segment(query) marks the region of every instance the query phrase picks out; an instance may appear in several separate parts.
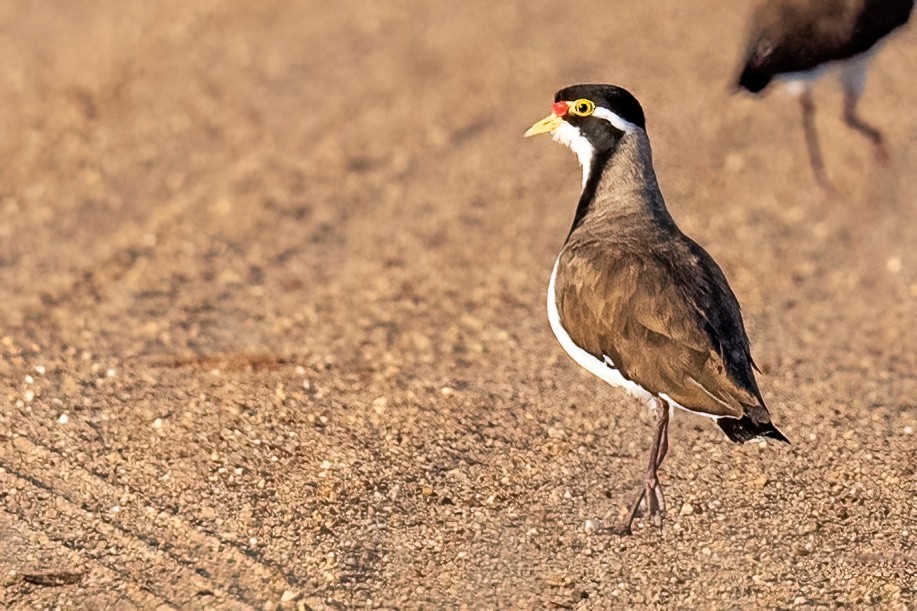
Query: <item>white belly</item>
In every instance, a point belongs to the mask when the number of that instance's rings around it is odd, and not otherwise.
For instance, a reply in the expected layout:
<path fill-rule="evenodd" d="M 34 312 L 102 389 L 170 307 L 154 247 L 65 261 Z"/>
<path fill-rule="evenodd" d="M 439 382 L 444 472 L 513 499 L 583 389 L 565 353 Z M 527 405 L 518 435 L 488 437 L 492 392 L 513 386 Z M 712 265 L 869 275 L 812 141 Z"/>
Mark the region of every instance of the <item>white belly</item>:
<path fill-rule="evenodd" d="M 801 95 L 812 88 L 815 81 L 828 73 L 834 73 L 840 81 L 843 88 L 852 92 L 861 93 L 865 86 L 867 69 L 874 53 L 881 43 L 877 43 L 869 50 L 863 53 L 847 59 L 822 64 L 808 71 L 787 73 L 777 75 L 776 79 L 783 82 L 790 93 L 797 96 Z"/>

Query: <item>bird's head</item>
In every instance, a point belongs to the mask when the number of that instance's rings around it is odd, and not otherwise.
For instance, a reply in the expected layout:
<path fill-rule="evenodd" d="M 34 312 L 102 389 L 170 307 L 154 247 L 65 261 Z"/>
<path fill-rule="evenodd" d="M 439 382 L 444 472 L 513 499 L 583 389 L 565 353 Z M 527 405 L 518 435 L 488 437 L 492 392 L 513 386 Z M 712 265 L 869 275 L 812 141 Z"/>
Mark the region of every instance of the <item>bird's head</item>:
<path fill-rule="evenodd" d="M 613 85 L 593 84 L 581 84 L 564 88 L 556 93 L 551 114 L 535 124 L 525 132 L 524 136 L 528 137 L 543 133 L 550 133 L 555 141 L 562 143 L 574 151 L 585 171 L 589 169 L 593 160 L 600 156 L 607 158 L 612 154 L 626 134 L 645 130 L 645 117 L 642 107 L 633 95 L 624 89 Z"/>

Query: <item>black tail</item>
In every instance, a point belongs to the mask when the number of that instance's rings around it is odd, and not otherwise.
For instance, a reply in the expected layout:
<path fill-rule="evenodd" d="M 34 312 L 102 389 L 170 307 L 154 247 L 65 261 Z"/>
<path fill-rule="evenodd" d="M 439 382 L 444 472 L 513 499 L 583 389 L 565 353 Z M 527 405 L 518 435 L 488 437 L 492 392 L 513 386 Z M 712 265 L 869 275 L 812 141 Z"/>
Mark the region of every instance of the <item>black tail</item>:
<path fill-rule="evenodd" d="M 747 415 L 740 418 L 736 418 L 722 417 L 717 419 L 717 423 L 730 440 L 736 443 L 743 443 L 759 437 L 769 438 L 786 443 L 790 443 L 788 439 L 770 422 L 756 423 Z"/>

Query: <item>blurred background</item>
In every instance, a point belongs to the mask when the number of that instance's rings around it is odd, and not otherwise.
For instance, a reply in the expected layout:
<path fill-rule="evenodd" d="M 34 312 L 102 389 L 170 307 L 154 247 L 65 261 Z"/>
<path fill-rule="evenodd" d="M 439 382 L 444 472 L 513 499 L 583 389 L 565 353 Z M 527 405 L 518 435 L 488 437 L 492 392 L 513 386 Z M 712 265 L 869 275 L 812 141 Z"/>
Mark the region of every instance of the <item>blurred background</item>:
<path fill-rule="evenodd" d="M 341 608 L 354 606 L 572 608 L 649 605 L 709 608 L 915 604 L 917 369 L 917 119 L 913 65 L 917 36 L 911 26 L 881 49 L 860 112 L 887 133 L 891 160 L 877 164 L 867 143 L 842 125 L 840 92 L 828 79 L 817 87 L 818 123 L 835 196 L 818 198 L 806 159 L 797 102 L 778 89 L 760 101 L 731 92 L 750 6 L 720 0 L 629 2 L 293 2 L 93 2 L 0 4 L 0 467 L 0 602 L 3 606 Z M 639 480 L 651 420 L 644 407 L 579 370 L 555 343 L 543 312 L 548 275 L 571 222 L 581 178 L 574 157 L 548 139 L 522 141 L 523 130 L 547 113 L 556 89 L 585 80 L 623 85 L 644 103 L 661 186 L 675 219 L 720 262 L 743 306 L 765 400 L 793 447 L 732 446 L 706 421 L 679 413 L 673 424 L 672 451 L 663 471 L 669 505 L 667 526 L 623 540 L 592 531 L 622 516 Z"/>

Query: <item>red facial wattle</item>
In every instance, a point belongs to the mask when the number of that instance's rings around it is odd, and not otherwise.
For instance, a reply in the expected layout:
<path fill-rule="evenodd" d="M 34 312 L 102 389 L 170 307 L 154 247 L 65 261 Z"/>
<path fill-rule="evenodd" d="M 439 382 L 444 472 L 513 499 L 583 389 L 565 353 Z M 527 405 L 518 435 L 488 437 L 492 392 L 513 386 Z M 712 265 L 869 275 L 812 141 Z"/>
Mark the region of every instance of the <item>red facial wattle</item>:
<path fill-rule="evenodd" d="M 561 101 L 553 104 L 552 108 L 553 114 L 559 117 L 563 117 L 567 114 L 569 107 L 566 102 Z"/>

